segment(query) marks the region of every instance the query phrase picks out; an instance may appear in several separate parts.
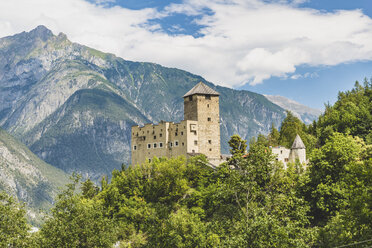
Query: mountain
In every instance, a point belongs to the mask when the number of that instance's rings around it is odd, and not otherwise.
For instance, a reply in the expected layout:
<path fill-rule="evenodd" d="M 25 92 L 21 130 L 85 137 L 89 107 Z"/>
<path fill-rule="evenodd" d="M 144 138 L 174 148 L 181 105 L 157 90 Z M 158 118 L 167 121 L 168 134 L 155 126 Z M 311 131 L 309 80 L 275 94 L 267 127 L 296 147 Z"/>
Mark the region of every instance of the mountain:
<path fill-rule="evenodd" d="M 313 120 L 317 120 L 318 118 L 322 113 L 322 111 L 317 109 L 311 108 L 301 104 L 293 100 L 280 96 L 265 95 L 266 98 L 275 104 L 276 104 L 281 107 L 292 112 L 295 116 L 302 120 L 305 124 L 309 124 L 313 122 Z"/>
<path fill-rule="evenodd" d="M 178 121 L 183 119 L 183 95 L 201 80 L 220 93 L 221 133 L 222 152 L 228 152 L 228 140 L 231 135 L 238 134 L 247 140 L 259 133 L 268 133 L 272 123 L 278 127 L 285 116 L 284 109 L 266 99 L 263 95 L 247 91 L 239 91 L 214 85 L 201 77 L 179 69 L 163 67 L 159 64 L 128 61 L 111 54 L 101 52 L 85 46 L 69 41 L 64 34 L 55 35 L 44 26 L 38 26 L 36 29 L 0 39 L 0 125 L 23 142 L 43 160 L 67 172 L 76 171 L 97 179 L 104 173 L 108 173 L 115 168 L 120 168 L 121 164 L 130 162 L 130 129 L 132 125 L 163 121 Z"/>
<path fill-rule="evenodd" d="M 54 199 L 60 188 L 68 182 L 68 176 L 62 171 L 46 163 L 40 159 L 34 154 L 24 145 L 12 137 L 7 132 L 0 128 L 0 190 L 4 190 L 9 194 L 14 196 L 20 201 L 26 203 L 27 211 L 32 223 L 40 221 L 42 213 L 40 210 L 46 210 L 50 208 L 53 203 Z"/>

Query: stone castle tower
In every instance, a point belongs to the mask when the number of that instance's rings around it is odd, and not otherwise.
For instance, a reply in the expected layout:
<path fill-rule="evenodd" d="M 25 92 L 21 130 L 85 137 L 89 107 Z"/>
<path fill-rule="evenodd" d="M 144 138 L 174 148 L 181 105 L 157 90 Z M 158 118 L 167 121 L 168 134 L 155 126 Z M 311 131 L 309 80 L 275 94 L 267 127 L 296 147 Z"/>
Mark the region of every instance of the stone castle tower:
<path fill-rule="evenodd" d="M 193 156 L 199 154 L 205 154 L 212 165 L 217 165 L 221 163 L 220 144 L 220 130 L 219 107 L 219 93 L 204 84 L 200 82 L 184 95 L 184 120 L 178 123 L 161 121 L 156 125 L 150 123 L 143 126 L 133 126 L 131 140 L 132 148 L 131 153 L 132 161 L 132 165 L 139 164 L 149 161 L 155 156 L 160 157 Z"/>
<path fill-rule="evenodd" d="M 219 93 L 204 84 L 200 82 L 188 92 L 183 96 L 184 100 L 184 120 L 193 120 L 198 122 L 199 139 L 198 144 L 198 149 L 199 153 L 206 155 L 210 159 L 220 159 L 220 129 L 219 106 Z"/>
<path fill-rule="evenodd" d="M 297 134 L 295 139 L 290 150 L 289 159 L 290 162 L 295 162 L 297 158 L 298 159 L 300 163 L 306 163 L 306 148 L 302 140 L 298 134 Z"/>

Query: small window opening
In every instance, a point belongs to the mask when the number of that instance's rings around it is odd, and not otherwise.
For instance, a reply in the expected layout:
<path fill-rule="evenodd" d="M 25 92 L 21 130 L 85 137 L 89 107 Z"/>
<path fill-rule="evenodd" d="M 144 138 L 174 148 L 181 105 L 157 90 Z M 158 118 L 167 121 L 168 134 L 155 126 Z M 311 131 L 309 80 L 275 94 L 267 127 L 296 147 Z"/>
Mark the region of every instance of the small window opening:
<path fill-rule="evenodd" d="M 211 121 L 211 118 L 209 117 L 206 119 L 209 121 Z"/>

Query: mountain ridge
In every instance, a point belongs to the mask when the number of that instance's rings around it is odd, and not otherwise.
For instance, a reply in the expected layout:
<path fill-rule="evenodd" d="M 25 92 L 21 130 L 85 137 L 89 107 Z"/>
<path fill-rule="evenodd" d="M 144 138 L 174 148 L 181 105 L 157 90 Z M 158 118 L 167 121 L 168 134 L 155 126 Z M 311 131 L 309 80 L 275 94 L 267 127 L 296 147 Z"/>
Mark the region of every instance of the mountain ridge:
<path fill-rule="evenodd" d="M 310 124 L 315 120 L 322 114 L 322 110 L 315 109 L 299 103 L 291 99 L 278 95 L 264 95 L 268 100 L 281 107 L 292 112 L 295 116 L 301 120 L 306 124 Z"/>

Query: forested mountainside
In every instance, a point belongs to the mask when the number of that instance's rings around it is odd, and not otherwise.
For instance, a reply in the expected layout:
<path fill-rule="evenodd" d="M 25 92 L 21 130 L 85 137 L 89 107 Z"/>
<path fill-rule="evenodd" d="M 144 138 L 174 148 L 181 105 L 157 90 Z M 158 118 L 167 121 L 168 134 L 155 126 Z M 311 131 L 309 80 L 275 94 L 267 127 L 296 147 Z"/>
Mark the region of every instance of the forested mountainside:
<path fill-rule="evenodd" d="M 183 118 L 183 95 L 201 80 L 220 93 L 222 151 L 226 153 L 228 149 L 227 139 L 234 134 L 238 134 L 247 139 L 262 133 L 268 133 L 272 123 L 278 126 L 285 117 L 285 110 L 269 101 L 262 95 L 246 91 L 240 91 L 218 86 L 206 81 L 201 77 L 179 69 L 167 68 L 157 64 L 127 61 L 112 54 L 103 53 L 85 46 L 71 42 L 64 34 L 55 35 L 44 26 L 38 26 L 36 29 L 0 39 L 0 125 L 23 142 L 43 160 L 67 172 L 76 171 L 97 178 L 103 173 L 108 173 L 115 168 L 120 168 L 122 163 L 128 163 L 130 156 L 130 129 L 132 125 L 163 120 L 178 121 Z"/>
<path fill-rule="evenodd" d="M 62 171 L 46 163 L 40 159 L 34 154 L 24 145 L 12 137 L 4 130 L 0 129 L 0 191 L 2 190 L 13 196 L 19 201 L 26 203 L 26 204 L 31 222 L 37 222 L 41 221 L 42 211 L 46 211 L 54 204 L 54 200 L 59 191 L 68 181 L 68 176 Z"/>

